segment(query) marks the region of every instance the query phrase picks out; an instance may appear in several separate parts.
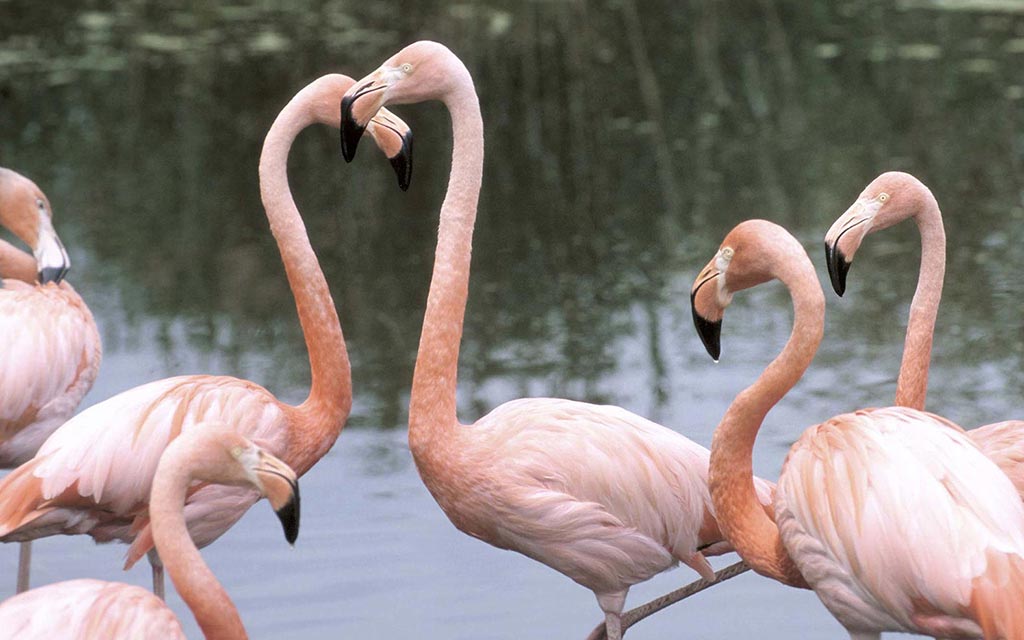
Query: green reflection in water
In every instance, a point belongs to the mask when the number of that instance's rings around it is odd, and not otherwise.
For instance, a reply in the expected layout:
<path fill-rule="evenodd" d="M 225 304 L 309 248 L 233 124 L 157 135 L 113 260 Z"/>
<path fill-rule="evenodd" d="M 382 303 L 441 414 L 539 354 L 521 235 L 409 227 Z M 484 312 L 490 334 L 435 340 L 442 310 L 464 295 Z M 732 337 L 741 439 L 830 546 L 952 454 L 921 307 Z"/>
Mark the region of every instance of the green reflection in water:
<path fill-rule="evenodd" d="M 33 176 L 49 194 L 80 266 L 72 276 L 84 294 L 117 296 L 118 313 L 101 321 L 109 349 L 129 348 L 142 323 L 155 319 L 169 375 L 178 350 L 216 351 L 242 374 L 296 399 L 309 381 L 305 354 L 289 291 L 257 197 L 256 168 L 262 138 L 279 108 L 305 83 L 328 70 L 362 76 L 407 41 L 427 37 L 444 41 L 468 62 L 481 97 L 488 138 L 485 183 L 477 232 L 462 371 L 467 408 L 485 410 L 482 386 L 497 380 L 517 390 L 616 401 L 601 383 L 616 368 L 623 337 L 649 334 L 654 403 L 671 403 L 658 332 L 690 333 L 685 287 L 728 229 L 744 217 L 769 217 L 795 231 L 819 263 L 822 234 L 871 178 L 886 169 L 908 169 L 930 184 L 946 214 L 950 262 L 936 348 L 936 395 L 954 394 L 960 402 L 982 402 L 997 375 L 1003 397 L 992 409 L 1019 405 L 1024 332 L 1021 323 L 1024 113 L 1024 15 L 1007 2 L 973 13 L 952 2 L 817 2 L 770 0 L 730 3 L 626 2 L 357 2 L 247 3 L 96 2 L 72 11 L 53 3 L 0 2 L 0 161 Z M 413 190 L 398 194 L 384 160 L 365 154 L 351 167 L 340 161 L 336 132 L 317 129 L 303 133 L 292 152 L 291 185 L 336 298 L 355 363 L 357 398 L 372 403 L 354 422 L 401 426 L 435 241 L 436 216 L 447 176 L 450 135 L 443 108 L 397 109 L 416 131 L 417 163 Z M 831 305 L 829 334 L 819 361 L 846 387 L 857 387 L 856 362 L 895 373 L 918 252 L 913 228 L 873 237 L 851 275 L 853 304 Z M 775 313 L 785 313 L 789 302 L 781 294 L 765 300 Z M 942 377 L 943 363 L 955 363 L 956 376 Z"/>

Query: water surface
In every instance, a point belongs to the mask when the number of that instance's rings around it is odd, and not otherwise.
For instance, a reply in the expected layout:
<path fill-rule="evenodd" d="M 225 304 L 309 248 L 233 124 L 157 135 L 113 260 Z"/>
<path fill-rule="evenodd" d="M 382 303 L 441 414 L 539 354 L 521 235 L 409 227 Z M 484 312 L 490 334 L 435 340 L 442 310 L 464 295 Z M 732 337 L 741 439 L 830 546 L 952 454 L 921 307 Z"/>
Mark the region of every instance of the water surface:
<path fill-rule="evenodd" d="M 405 43 L 424 37 L 444 41 L 465 60 L 475 77 L 485 119 L 487 156 L 460 373 L 460 417 L 468 423 L 509 398 L 540 394 L 614 403 L 668 425 L 705 445 L 730 400 L 778 353 L 790 330 L 790 302 L 779 285 L 737 296 L 724 325 L 722 362 L 713 365 L 693 334 L 688 287 L 729 229 L 744 218 L 765 217 L 785 225 L 804 242 L 826 285 L 821 242 L 825 231 L 872 177 L 889 168 L 911 171 L 930 184 L 943 209 L 949 240 L 947 283 L 937 330 L 929 407 L 967 426 L 1020 416 L 1024 338 L 1020 302 L 1024 289 L 1024 135 L 1024 19 L 1014 3 L 929 1 L 688 3 L 660 2 L 304 2 L 284 8 L 268 3 L 97 2 L 80 9 L 11 0 L 0 2 L 0 163 L 32 176 L 48 194 L 75 266 L 70 278 L 96 314 L 106 349 L 100 376 L 83 407 L 148 380 L 185 373 L 226 373 L 258 381 L 286 401 L 300 402 L 309 386 L 307 358 L 285 278 L 259 202 L 256 167 L 263 134 L 289 97 L 322 72 L 365 74 Z M 352 166 L 341 162 L 336 132 L 318 127 L 301 134 L 291 156 L 291 184 L 338 305 L 353 362 L 355 403 L 348 427 L 331 453 L 303 478 L 303 526 L 296 548 L 288 548 L 267 505 L 260 504 L 204 555 L 232 595 L 253 637 L 581 638 L 601 616 L 590 592 L 535 562 L 465 537 L 449 524 L 418 479 L 405 442 L 407 401 L 452 143 L 447 116 L 438 104 L 396 108 L 415 130 L 417 159 L 412 190 L 399 194 L 387 163 L 365 151 Z M 851 273 L 846 298 L 829 297 L 826 337 L 813 368 L 767 420 L 754 455 L 757 472 L 774 479 L 787 449 L 803 428 L 843 410 L 890 403 L 919 252 L 916 230 L 908 224 L 866 242 Z M 841 630 L 812 596 L 748 574 L 664 612 L 629 633 L 630 638 L 839 637 Z M 148 568 L 119 571 L 124 546 L 97 547 L 83 538 L 51 538 L 36 544 L 35 584 L 86 576 L 148 584 Z M 630 605 L 694 579 L 679 568 L 632 590 Z M 0 598 L 11 594 L 17 550 L 8 545 L 0 555 Z M 199 633 L 179 600 L 170 598 L 194 637 Z"/>

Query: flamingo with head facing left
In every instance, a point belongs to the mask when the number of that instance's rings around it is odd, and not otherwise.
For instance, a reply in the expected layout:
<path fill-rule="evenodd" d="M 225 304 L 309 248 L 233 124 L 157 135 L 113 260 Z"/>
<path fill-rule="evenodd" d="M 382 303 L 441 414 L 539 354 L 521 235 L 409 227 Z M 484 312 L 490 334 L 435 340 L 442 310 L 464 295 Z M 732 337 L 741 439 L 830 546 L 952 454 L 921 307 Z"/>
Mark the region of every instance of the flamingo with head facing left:
<path fill-rule="evenodd" d="M 774 521 L 761 507 L 752 482 L 753 443 L 766 415 L 798 381 L 812 361 L 824 331 L 824 297 L 812 264 L 798 241 L 778 225 L 759 219 L 741 223 L 726 236 L 714 258 L 699 274 L 690 293 L 695 323 L 708 351 L 717 357 L 723 313 L 737 292 L 778 278 L 789 290 L 794 305 L 794 326 L 784 349 L 753 384 L 735 397 L 714 433 L 708 481 L 720 528 L 743 559 L 757 572 L 792 586 L 810 587 L 855 640 L 877 640 L 884 631 L 918 633 L 943 638 L 1024 639 L 1024 506 L 1007 477 L 971 443 L 959 427 L 938 416 L 907 407 L 872 408 L 840 415 L 807 429 L 788 452 L 774 496 Z"/>
<path fill-rule="evenodd" d="M 879 176 L 866 187 L 851 207 L 835 221 L 825 236 L 826 258 L 831 281 L 835 292 L 841 297 L 845 292 L 847 275 L 857 250 L 867 235 L 912 218 L 920 231 L 922 246 L 918 284 L 911 306 L 902 359 L 897 382 L 896 405 L 924 410 L 934 331 L 943 286 L 946 262 L 945 233 L 941 212 L 934 196 L 922 182 L 910 174 L 901 172 L 887 172 Z M 984 453 L 1004 471 L 1014 484 L 1019 494 L 1024 498 L 1024 420 L 1009 420 L 969 430 L 967 434 Z"/>
<path fill-rule="evenodd" d="M 0 223 L 32 248 L 33 256 L 0 239 L 0 414 L 0 468 L 13 468 L 31 458 L 50 434 L 71 417 L 80 402 L 95 382 L 101 360 L 101 340 L 92 314 L 80 296 L 64 279 L 70 267 L 68 256 L 54 229 L 50 201 L 33 181 L 9 169 L 0 168 Z M 16 588 L 20 593 L 28 588 L 31 550 L 30 542 L 22 542 Z"/>
<path fill-rule="evenodd" d="M 227 425 L 214 423 L 192 425 L 163 450 L 153 481 L 149 506 L 156 547 L 177 590 L 194 615 L 206 638 L 221 640 L 243 639 L 247 636 L 237 609 L 201 556 L 190 537 L 183 511 L 188 493 L 196 482 L 243 487 L 268 500 L 283 524 L 287 541 L 294 544 L 299 526 L 299 494 L 295 472 L 277 458 L 256 446 Z M 48 585 L 16 596 L 0 604 L 0 640 L 50 640 L 57 638 L 84 640 L 123 638 L 182 639 L 186 637 L 177 618 L 163 601 L 140 587 L 91 579 L 80 579 Z"/>
<path fill-rule="evenodd" d="M 277 241 L 309 353 L 312 383 L 308 398 L 298 406 L 288 405 L 254 382 L 226 376 L 194 375 L 169 378 L 135 387 L 87 409 L 57 430 L 31 459 L 0 481 L 0 541 L 21 541 L 54 534 L 88 534 L 98 541 L 121 540 L 131 542 L 126 566 L 130 566 L 153 548 L 147 508 L 151 483 L 162 451 L 184 430 L 197 423 L 213 420 L 235 425 L 239 433 L 281 458 L 301 476 L 332 447 L 345 423 L 351 404 L 351 377 L 347 351 L 333 300 L 289 188 L 286 168 L 289 149 L 298 133 L 313 123 L 340 126 L 339 101 L 353 81 L 346 76 L 333 74 L 319 78 L 300 91 L 281 111 L 265 139 L 259 167 L 261 195 L 272 233 Z M 255 490 L 207 484 L 189 495 L 184 512 L 192 538 L 200 548 L 211 543 L 233 525 L 258 498 Z M 370 124 L 370 132 L 380 148 L 390 155 L 403 189 L 410 175 L 410 133 L 404 122 L 384 112 Z M 162 595 L 163 579 L 157 555 L 153 552 L 154 590 Z"/>
<path fill-rule="evenodd" d="M 408 442 L 422 480 L 456 528 L 501 549 L 512 549 L 551 567 L 593 591 L 605 615 L 609 638 L 621 637 L 620 616 L 629 587 L 682 562 L 707 578 L 714 576 L 705 556 L 731 550 L 718 531 L 706 484 L 709 451 L 677 433 L 620 408 L 549 398 L 520 399 L 505 403 L 471 425 L 460 424 L 456 412 L 456 384 L 459 350 L 467 301 L 472 239 L 483 166 L 483 125 L 473 80 L 463 63 L 442 44 L 424 41 L 409 45 L 349 90 L 343 103 L 342 145 L 346 159 L 352 159 L 365 124 L 385 105 L 441 100 L 451 113 L 454 140 L 450 180 L 440 215 L 437 249 L 410 398 Z M 757 480 L 758 493 L 764 502 L 770 501 L 771 484 Z"/>

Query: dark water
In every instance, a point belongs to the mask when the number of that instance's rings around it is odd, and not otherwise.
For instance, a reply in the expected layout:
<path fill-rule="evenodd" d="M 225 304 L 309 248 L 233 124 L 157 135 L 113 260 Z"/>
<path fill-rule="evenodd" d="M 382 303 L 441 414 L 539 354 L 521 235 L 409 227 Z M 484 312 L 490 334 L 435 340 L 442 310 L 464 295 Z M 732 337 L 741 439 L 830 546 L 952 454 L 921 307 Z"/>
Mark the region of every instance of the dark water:
<path fill-rule="evenodd" d="M 481 98 L 487 137 L 487 165 L 477 229 L 460 382 L 461 418 L 470 422 L 506 399 L 548 394 L 618 404 L 675 428 L 704 445 L 731 399 L 780 349 L 790 329 L 790 302 L 777 285 L 736 297 L 724 327 L 722 363 L 711 364 L 691 328 L 687 294 L 691 281 L 731 226 L 751 216 L 777 220 L 804 241 L 826 284 L 820 243 L 827 228 L 876 174 L 891 169 L 909 170 L 930 185 L 944 211 L 950 245 L 947 281 L 936 337 L 929 407 L 967 426 L 1021 416 L 1024 270 L 1024 5 L 1010 0 L 904 0 L 897 2 L 624 2 L 345 2 L 265 3 L 91 2 L 76 10 L 54 3 L 0 1 L 0 163 L 33 177 L 48 194 L 74 263 L 71 279 L 95 312 L 106 347 L 101 375 L 86 405 L 145 381 L 182 373 L 228 373 L 258 381 L 289 402 L 303 398 L 309 382 L 306 354 L 285 278 L 259 202 L 256 168 L 262 137 L 288 98 L 322 72 L 362 76 L 407 42 L 426 37 L 446 42 L 472 69 Z M 367 154 L 346 167 L 334 132 L 317 127 L 301 135 L 291 156 L 291 184 L 338 305 L 353 361 L 356 400 L 349 426 L 332 453 L 304 478 L 303 530 L 295 550 L 288 548 L 263 504 L 204 554 L 233 597 L 253 637 L 582 638 L 600 616 L 590 593 L 541 565 L 468 538 L 452 528 L 420 483 L 405 445 L 406 406 L 451 146 L 447 117 L 438 105 L 396 108 L 416 132 L 414 187 L 399 194 L 386 163 Z M 865 243 L 842 301 L 830 293 L 826 340 L 806 378 L 769 417 L 758 442 L 758 473 L 775 478 L 787 448 L 804 427 L 846 409 L 890 403 L 919 252 L 916 230 L 909 223 Z M 811 595 L 747 575 L 644 622 L 629 637 L 839 637 L 841 630 Z M 37 544 L 36 585 L 84 575 L 146 584 L 147 570 L 118 571 L 123 547 L 95 547 L 85 539 L 53 538 Z M 631 605 L 691 580 L 693 572 L 680 568 L 633 590 Z M 16 548 L 0 554 L 0 598 L 12 592 Z"/>

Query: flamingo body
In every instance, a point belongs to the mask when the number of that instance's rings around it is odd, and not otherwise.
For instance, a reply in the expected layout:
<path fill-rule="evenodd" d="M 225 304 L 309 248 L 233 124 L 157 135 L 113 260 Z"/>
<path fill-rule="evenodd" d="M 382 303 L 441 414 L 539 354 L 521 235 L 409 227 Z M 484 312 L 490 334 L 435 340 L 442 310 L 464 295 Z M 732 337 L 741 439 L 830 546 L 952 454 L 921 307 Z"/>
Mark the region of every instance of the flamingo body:
<path fill-rule="evenodd" d="M 184 640 L 186 636 L 174 613 L 157 597 L 145 589 L 137 586 L 90 579 L 78 579 L 37 588 L 7 599 L 0 607 L 0 640 L 52 640 L 59 637 L 68 640 L 89 640 L 97 638 L 157 638 L 171 640 Z"/>
<path fill-rule="evenodd" d="M 840 415 L 807 430 L 791 449 L 780 477 L 776 499 L 777 521 L 785 547 L 821 602 L 851 632 L 903 631 L 943 637 L 980 637 L 983 633 L 976 616 L 964 615 L 980 600 L 991 606 L 1020 606 L 1024 585 L 1014 584 L 1011 572 L 1003 571 L 1004 584 L 999 584 L 999 572 L 991 569 L 1001 564 L 1014 567 L 1017 577 L 1024 568 L 1024 508 L 1006 477 L 974 446 L 959 427 L 935 415 L 908 408 L 892 407 Z M 1024 616 L 1016 616 L 1015 624 L 1024 624 Z M 1018 626 L 1012 637 L 1017 638 L 1024 628 Z"/>
<path fill-rule="evenodd" d="M 77 292 L 68 283 L 35 285 L 7 278 L 0 283 L 0 383 L 0 468 L 14 467 L 32 457 L 46 438 L 70 417 L 95 380 L 101 360 L 101 342 L 93 316 Z"/>
<path fill-rule="evenodd" d="M 718 554 L 730 551 L 714 524 L 707 480 L 709 451 L 675 432 L 618 407 L 547 398 L 529 398 L 504 403 L 473 425 L 456 430 L 444 483 L 427 481 L 444 512 L 459 529 L 500 548 L 512 549 L 552 567 L 601 596 L 623 596 L 630 586 L 683 562 L 705 577 L 713 573 L 699 548 Z M 771 484 L 757 480 L 765 503 L 770 502 Z M 432 469 L 423 469 L 427 478 L 433 478 Z"/>
<path fill-rule="evenodd" d="M 22 541 L 53 534 L 90 534 L 99 541 L 131 541 L 147 521 L 146 510 L 152 480 L 161 455 L 167 444 L 183 431 L 200 422 L 214 420 L 237 424 L 239 433 L 276 455 L 285 455 L 289 446 L 284 409 L 270 393 L 254 383 L 227 376 L 177 376 L 142 385 L 92 406 L 70 420 L 47 440 L 33 460 L 9 474 L 0 484 L 0 493 L 6 500 L 0 507 L 0 541 Z M 190 495 L 184 511 L 192 536 L 200 547 L 210 543 L 234 524 L 257 499 L 256 493 L 245 488 L 215 485 L 200 487 Z M 149 549 L 130 549 L 129 565 Z"/>

